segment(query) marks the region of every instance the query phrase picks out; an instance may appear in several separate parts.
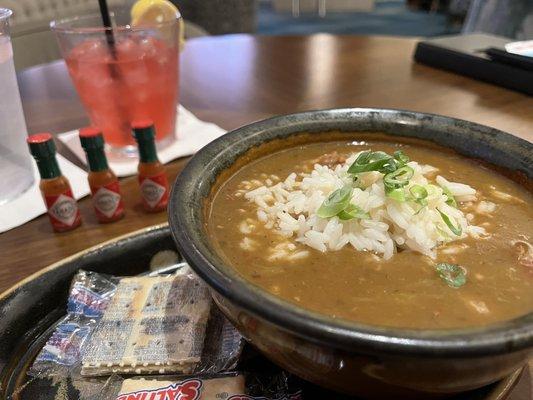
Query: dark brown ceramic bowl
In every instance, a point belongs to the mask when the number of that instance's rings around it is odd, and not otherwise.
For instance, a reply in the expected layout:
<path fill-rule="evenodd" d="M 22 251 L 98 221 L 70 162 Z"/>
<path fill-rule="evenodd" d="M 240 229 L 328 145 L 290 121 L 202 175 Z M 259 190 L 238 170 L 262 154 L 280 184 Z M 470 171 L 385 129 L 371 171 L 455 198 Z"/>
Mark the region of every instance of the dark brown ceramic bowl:
<path fill-rule="evenodd" d="M 276 139 L 289 140 L 303 132 L 310 132 L 306 140 L 325 139 L 321 133 L 335 131 L 347 140 L 357 138 L 360 132 L 380 132 L 392 135 L 423 139 L 451 148 L 464 155 L 483 160 L 521 176 L 523 183 L 529 186 L 533 175 L 533 144 L 497 130 L 469 122 L 440 116 L 395 110 L 367 109 L 338 109 L 310 112 L 278 117 L 258 122 L 233 131 L 208 145 L 195 155 L 174 184 L 170 205 L 170 227 L 179 250 L 195 271 L 210 285 L 214 299 L 222 310 L 250 342 L 274 362 L 303 378 L 328 388 L 364 397 L 381 399 L 442 397 L 484 386 L 501 378 L 524 365 L 533 348 L 533 313 L 511 321 L 482 328 L 457 330 L 411 330 L 384 328 L 336 320 L 304 309 L 284 301 L 249 283 L 224 262 L 214 249 L 206 232 L 206 217 L 204 206 L 218 177 L 251 149 Z"/>

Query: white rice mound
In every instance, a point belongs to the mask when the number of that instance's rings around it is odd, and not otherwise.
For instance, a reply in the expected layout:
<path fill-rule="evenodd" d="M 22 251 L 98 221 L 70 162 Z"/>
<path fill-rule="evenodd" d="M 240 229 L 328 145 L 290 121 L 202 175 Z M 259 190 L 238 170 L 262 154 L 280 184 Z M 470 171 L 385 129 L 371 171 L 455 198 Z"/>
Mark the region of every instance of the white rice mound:
<path fill-rule="evenodd" d="M 279 234 L 322 252 L 339 250 L 348 245 L 360 251 L 369 251 L 389 259 L 400 249 L 411 249 L 435 259 L 437 246 L 472 235 L 479 238 L 488 234 L 483 227 L 471 225 L 462 211 L 446 204 L 447 197 L 442 190 L 446 187 L 458 202 L 466 201 L 473 202 L 477 201 L 476 190 L 468 185 L 449 181 L 439 175 L 433 182 L 426 176 L 435 174 L 437 169 L 428 165 L 421 165 L 414 161 L 406 163 L 415 171 L 405 190 L 416 184 L 424 186 L 431 184 L 427 199 L 428 204 L 424 207 L 411 201 L 399 202 L 385 195 L 382 173 L 376 172 L 359 173 L 350 202 L 369 214 L 370 219 L 354 219 L 344 222 L 337 217 L 321 218 L 315 214 L 323 201 L 334 191 L 353 182 L 353 176 L 346 171 L 360 153 L 355 153 L 348 158 L 345 163 L 337 165 L 333 169 L 316 163 L 311 173 L 292 173 L 283 181 L 274 184 L 270 181 L 257 188 L 244 192 L 245 198 L 257 206 L 257 220 L 267 228 L 274 230 Z M 456 236 L 444 222 L 438 210 L 448 215 L 454 226 L 463 228 L 461 236 Z"/>

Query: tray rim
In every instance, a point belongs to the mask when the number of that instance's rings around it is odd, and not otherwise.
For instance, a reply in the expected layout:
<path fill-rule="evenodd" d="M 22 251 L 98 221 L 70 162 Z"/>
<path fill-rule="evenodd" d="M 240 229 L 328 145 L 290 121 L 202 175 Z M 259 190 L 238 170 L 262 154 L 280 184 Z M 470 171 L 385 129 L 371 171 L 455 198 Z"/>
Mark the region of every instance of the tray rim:
<path fill-rule="evenodd" d="M 508 398 L 511 394 L 518 383 L 522 377 L 527 367 L 527 363 L 526 365 L 518 369 L 509 375 L 505 377 L 499 381 L 497 381 L 493 389 L 484 400 L 504 400 Z"/>
<path fill-rule="evenodd" d="M 68 256 L 48 265 L 17 282 L 0 293 L 0 302 L 6 299 L 22 286 L 51 271 L 58 268 L 62 265 L 81 257 L 86 254 L 96 251 L 101 248 L 122 240 L 137 236 L 145 232 L 149 232 L 161 229 L 168 228 L 169 226 L 168 221 L 163 223 L 153 225 L 132 231 L 122 235 L 117 236 L 108 240 L 104 241 Z"/>

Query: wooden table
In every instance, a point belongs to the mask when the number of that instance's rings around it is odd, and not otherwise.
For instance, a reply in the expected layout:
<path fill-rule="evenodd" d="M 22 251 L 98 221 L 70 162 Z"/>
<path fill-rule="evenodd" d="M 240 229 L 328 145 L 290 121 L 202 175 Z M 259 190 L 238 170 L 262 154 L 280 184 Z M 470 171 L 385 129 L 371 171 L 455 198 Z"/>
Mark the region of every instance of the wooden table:
<path fill-rule="evenodd" d="M 533 100 L 525 95 L 413 63 L 412 56 L 416 40 L 403 38 L 338 36 L 322 34 L 304 37 L 257 37 L 241 35 L 195 39 L 188 42 L 182 55 L 181 72 L 181 103 L 202 119 L 214 122 L 229 130 L 250 122 L 274 115 L 312 109 L 340 107 L 375 107 L 398 108 L 435 113 L 466 119 L 494 127 L 533 141 Z M 127 216 L 121 222 L 99 226 L 94 216 L 89 198 L 79 202 L 84 222 L 82 227 L 66 234 L 54 234 L 45 215 L 0 236 L 0 292 L 22 279 L 51 263 L 85 248 L 127 232 L 166 221 L 166 214 L 144 214 L 138 203 L 137 183 L 134 177 L 122 180 Z M 19 78 L 25 112 L 30 132 L 47 131 L 58 132 L 78 128 L 88 122 L 62 62 L 57 62 L 23 71 Z M 533 386 L 529 376 L 522 379 L 511 400 L 530 400 Z M 183 159 L 168 165 L 172 180 L 188 160 Z M 63 147 L 62 152 L 71 158 Z"/>

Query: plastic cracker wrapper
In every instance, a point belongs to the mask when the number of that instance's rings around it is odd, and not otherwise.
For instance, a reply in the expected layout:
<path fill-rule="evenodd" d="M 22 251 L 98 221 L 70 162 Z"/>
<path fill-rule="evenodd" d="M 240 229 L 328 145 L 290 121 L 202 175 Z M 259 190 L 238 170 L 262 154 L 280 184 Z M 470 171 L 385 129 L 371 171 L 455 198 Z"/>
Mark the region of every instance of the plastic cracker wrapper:
<path fill-rule="evenodd" d="M 67 305 L 68 315 L 58 323 L 28 374 L 35 378 L 53 377 L 57 379 L 67 376 L 80 383 L 86 377 L 107 377 L 113 373 L 130 374 L 164 374 L 216 373 L 235 369 L 244 345 L 244 339 L 212 303 L 204 283 L 187 267 L 176 269 L 166 269 L 144 276 L 120 278 L 106 276 L 92 272 L 80 271 L 73 279 Z"/>
<path fill-rule="evenodd" d="M 237 397 L 231 400 L 304 400 L 301 381 L 293 376 L 284 371 L 278 372 L 263 373 L 253 372 L 248 373 L 246 377 L 246 396 Z"/>
<path fill-rule="evenodd" d="M 80 270 L 74 277 L 71 284 L 67 305 L 67 316 L 57 324 L 51 336 L 36 358 L 28 373 L 33 376 L 66 374 L 79 365 L 83 351 L 88 339 L 107 307 L 116 289 L 117 278 L 102 275 L 97 273 Z"/>
<path fill-rule="evenodd" d="M 189 374 L 195 372 L 218 372 L 234 366 L 242 349 L 242 338 L 215 307 L 211 308 L 211 299 L 206 285 L 195 275 L 191 273 L 168 276 L 149 276 L 126 278 L 121 279 L 114 296 L 92 336 L 83 355 L 81 372 L 82 376 L 100 376 L 114 373 L 123 374 Z"/>
<path fill-rule="evenodd" d="M 87 271 L 80 270 L 73 279 L 67 303 L 67 313 L 71 315 L 76 315 L 85 318 L 99 320 L 102 316 L 115 292 L 119 278 Z"/>
<path fill-rule="evenodd" d="M 146 276 L 121 279 L 113 298 L 91 338 L 82 360 L 82 368 L 81 372 L 83 376 L 102 375 L 113 373 L 165 373 L 169 371 L 187 373 L 192 371 L 200 360 L 211 302 L 207 288 L 196 276 L 190 275 L 152 277 Z"/>
<path fill-rule="evenodd" d="M 239 362 L 244 346 L 244 339 L 236 329 L 223 314 L 219 311 L 217 307 L 213 306 L 209 318 L 206 337 L 200 363 L 196 366 L 195 373 L 215 373 L 234 370 Z"/>

